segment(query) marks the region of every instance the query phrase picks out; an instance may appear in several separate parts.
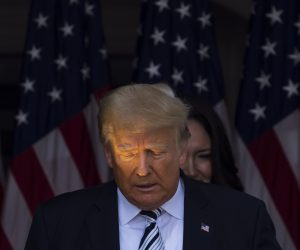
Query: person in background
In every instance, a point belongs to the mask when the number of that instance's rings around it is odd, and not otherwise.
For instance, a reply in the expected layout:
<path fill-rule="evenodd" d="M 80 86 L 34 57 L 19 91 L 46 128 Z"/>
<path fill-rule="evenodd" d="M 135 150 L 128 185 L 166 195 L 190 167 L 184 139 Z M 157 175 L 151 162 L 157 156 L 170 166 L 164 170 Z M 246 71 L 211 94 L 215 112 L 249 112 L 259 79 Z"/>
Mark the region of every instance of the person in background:
<path fill-rule="evenodd" d="M 274 227 L 263 202 L 241 192 L 219 186 L 203 183 L 181 175 L 180 167 L 186 160 L 186 144 L 190 135 L 186 127 L 188 108 L 181 100 L 173 95 L 167 85 L 157 84 L 133 84 L 117 88 L 104 97 L 100 102 L 99 123 L 100 134 L 108 164 L 113 170 L 114 180 L 97 187 L 77 191 L 61 195 L 43 204 L 35 213 L 25 250 L 142 250 L 150 249 L 161 250 L 234 250 L 276 250 L 281 249 L 276 240 Z"/>
<path fill-rule="evenodd" d="M 190 103 L 191 108 L 188 119 L 187 125 L 191 136 L 188 141 L 187 150 L 188 155 L 185 163 L 182 167 L 182 169 L 186 175 L 194 179 L 205 182 L 220 185 L 225 185 L 240 191 L 243 191 L 243 187 L 238 175 L 238 170 L 235 163 L 230 143 L 227 136 L 222 122 L 216 113 L 210 105 L 201 103 L 195 99 L 190 99 L 186 102 Z"/>

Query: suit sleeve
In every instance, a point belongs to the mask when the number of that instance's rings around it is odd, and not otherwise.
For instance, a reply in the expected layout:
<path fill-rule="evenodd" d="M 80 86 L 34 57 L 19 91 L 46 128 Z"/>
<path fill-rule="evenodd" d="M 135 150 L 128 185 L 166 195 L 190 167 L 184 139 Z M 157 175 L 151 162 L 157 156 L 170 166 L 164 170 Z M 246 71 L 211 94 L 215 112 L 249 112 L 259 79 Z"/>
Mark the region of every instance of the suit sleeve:
<path fill-rule="evenodd" d="M 282 249 L 279 245 L 276 239 L 276 234 L 274 226 L 272 221 L 266 209 L 265 205 L 262 202 L 258 210 L 256 229 L 255 233 L 254 246 L 254 250 L 282 250 Z"/>
<path fill-rule="evenodd" d="M 45 222 L 43 214 L 43 209 L 41 206 L 37 211 L 33 219 L 31 227 L 29 233 L 26 243 L 25 248 L 25 250 L 49 250 L 49 246 L 48 242 L 49 242 L 47 235 L 47 231 L 46 229 Z"/>

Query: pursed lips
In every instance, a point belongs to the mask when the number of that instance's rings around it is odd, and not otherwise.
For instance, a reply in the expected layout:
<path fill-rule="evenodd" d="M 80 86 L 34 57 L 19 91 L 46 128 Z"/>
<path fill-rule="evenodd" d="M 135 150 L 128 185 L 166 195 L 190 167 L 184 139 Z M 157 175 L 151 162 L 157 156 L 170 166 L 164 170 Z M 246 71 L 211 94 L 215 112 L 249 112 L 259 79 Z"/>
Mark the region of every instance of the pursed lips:
<path fill-rule="evenodd" d="M 142 184 L 136 184 L 135 186 L 138 190 L 142 191 L 147 192 L 151 191 L 155 189 L 157 185 L 156 183 L 146 183 Z"/>

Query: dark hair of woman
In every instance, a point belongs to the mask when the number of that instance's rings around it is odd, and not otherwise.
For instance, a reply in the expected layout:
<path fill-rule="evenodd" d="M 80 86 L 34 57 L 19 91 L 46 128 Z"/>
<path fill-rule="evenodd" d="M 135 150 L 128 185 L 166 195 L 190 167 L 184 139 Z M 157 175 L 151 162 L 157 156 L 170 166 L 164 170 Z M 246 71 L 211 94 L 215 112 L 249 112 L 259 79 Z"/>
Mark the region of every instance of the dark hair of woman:
<path fill-rule="evenodd" d="M 189 119 L 192 119 L 200 123 L 209 135 L 211 143 L 211 161 L 212 173 L 210 183 L 228 186 L 240 191 L 243 191 L 243 186 L 238 176 L 238 170 L 235 163 L 231 146 L 222 122 L 212 107 L 206 104 L 202 104 L 192 99 L 187 102 L 191 105 L 191 109 Z"/>

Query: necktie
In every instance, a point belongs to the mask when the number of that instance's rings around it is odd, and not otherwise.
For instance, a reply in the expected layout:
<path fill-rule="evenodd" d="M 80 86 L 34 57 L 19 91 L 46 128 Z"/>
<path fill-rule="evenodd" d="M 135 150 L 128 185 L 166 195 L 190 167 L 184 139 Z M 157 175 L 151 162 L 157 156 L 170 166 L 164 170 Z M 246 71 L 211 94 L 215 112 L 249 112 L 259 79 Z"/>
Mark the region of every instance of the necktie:
<path fill-rule="evenodd" d="M 164 246 L 163 241 L 156 223 L 157 218 L 161 215 L 163 210 L 160 208 L 150 211 L 141 211 L 140 214 L 144 217 L 145 217 L 148 223 L 149 223 L 145 229 L 144 234 L 142 238 L 139 246 L 139 250 L 165 250 Z"/>

